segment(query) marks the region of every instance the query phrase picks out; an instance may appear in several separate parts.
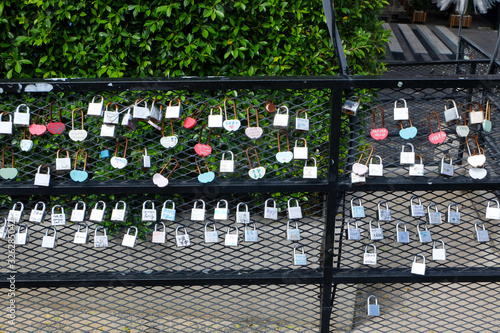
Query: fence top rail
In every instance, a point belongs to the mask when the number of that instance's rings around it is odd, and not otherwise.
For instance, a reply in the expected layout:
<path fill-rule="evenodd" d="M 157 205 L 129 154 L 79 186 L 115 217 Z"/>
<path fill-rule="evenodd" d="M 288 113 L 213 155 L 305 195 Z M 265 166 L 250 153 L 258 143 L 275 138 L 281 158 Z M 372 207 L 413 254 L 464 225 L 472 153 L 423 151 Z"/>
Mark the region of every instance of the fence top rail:
<path fill-rule="evenodd" d="M 482 76 L 472 75 L 461 75 L 446 77 L 424 76 L 402 76 L 398 77 L 392 76 L 264 76 L 242 77 L 190 77 L 168 78 L 106 78 L 74 79 L 70 78 L 48 79 L 0 80 L 0 95 L 8 93 L 28 93 L 104 91 L 159 91 L 182 90 L 220 90 L 243 89 L 268 89 L 272 90 L 293 89 L 341 89 L 364 88 L 420 88 L 424 87 L 433 88 L 445 87 L 452 88 L 456 87 L 465 88 L 481 87 L 490 88 L 500 86 L 500 75 L 486 75 Z"/>

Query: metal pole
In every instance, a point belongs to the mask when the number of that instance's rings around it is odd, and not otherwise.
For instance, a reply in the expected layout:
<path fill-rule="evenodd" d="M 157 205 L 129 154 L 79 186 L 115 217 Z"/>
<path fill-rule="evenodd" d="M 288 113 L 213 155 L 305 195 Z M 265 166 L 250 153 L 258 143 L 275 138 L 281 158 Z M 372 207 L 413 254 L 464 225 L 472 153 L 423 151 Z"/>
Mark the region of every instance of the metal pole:
<path fill-rule="evenodd" d="M 338 60 L 340 75 L 350 75 L 348 66 L 341 40 L 338 30 L 336 22 L 336 16 L 334 6 L 332 0 L 322 0 L 327 24 L 334 48 L 337 60 Z"/>
<path fill-rule="evenodd" d="M 496 43 L 495 48 L 491 56 L 491 58 L 487 72 L 487 74 L 493 74 L 494 66 L 500 45 L 500 21 L 499 23 L 498 30 L 498 34 Z"/>

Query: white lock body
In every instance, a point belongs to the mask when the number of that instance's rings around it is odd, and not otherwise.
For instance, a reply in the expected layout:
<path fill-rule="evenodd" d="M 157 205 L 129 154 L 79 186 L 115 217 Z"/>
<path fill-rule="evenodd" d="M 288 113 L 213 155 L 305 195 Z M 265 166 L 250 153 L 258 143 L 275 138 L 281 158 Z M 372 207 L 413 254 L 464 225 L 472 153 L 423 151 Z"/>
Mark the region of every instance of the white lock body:
<path fill-rule="evenodd" d="M 118 201 L 112 211 L 110 220 L 112 221 L 123 222 L 125 221 L 126 213 L 126 203 L 123 201 Z M 119 207 L 121 204 L 123 208 L 119 208 Z"/>
<path fill-rule="evenodd" d="M 231 151 L 227 151 L 231 156 L 231 158 L 227 160 L 225 158 L 225 151 L 222 155 L 222 158 L 220 162 L 220 166 L 219 171 L 222 172 L 226 173 L 230 173 L 234 172 L 234 155 Z"/>
<path fill-rule="evenodd" d="M 301 245 L 298 244 L 294 246 L 293 261 L 295 266 L 306 266 L 307 264 L 307 257 L 305 253 L 304 247 Z M 298 252 L 299 248 L 302 251 Z"/>
<path fill-rule="evenodd" d="M 274 199 L 270 198 L 265 201 L 264 212 L 264 218 L 267 219 L 277 220 L 278 218 L 278 210 L 276 206 L 276 202 Z M 271 207 L 269 206 L 269 202 L 273 202 L 273 206 Z"/>
<path fill-rule="evenodd" d="M 218 243 L 219 241 L 218 231 L 217 231 L 215 223 L 211 222 L 207 222 L 205 225 L 205 230 L 204 235 L 205 243 Z"/>
<path fill-rule="evenodd" d="M 377 253 L 376 246 L 373 244 L 369 244 L 365 246 L 365 248 L 363 256 L 363 264 L 366 265 L 377 265 Z M 372 252 L 369 252 L 369 247 L 373 248 L 372 249 Z"/>
<path fill-rule="evenodd" d="M 295 222 L 295 228 L 290 228 L 290 222 L 292 221 L 288 221 L 287 224 L 287 240 L 290 241 L 300 241 L 301 237 L 300 236 L 300 229 L 298 228 L 298 224 L 299 223 Z"/>
<path fill-rule="evenodd" d="M 29 107 L 25 104 L 22 104 L 17 107 L 15 112 L 14 113 L 13 124 L 16 126 L 25 127 L 29 127 L 30 123 L 30 111 Z M 20 108 L 24 107 L 25 112 L 22 112 Z"/>
<path fill-rule="evenodd" d="M 409 118 L 409 111 L 407 105 L 407 103 L 405 99 L 399 99 L 394 102 L 394 120 L 397 121 L 404 120 L 408 120 Z M 402 107 L 400 102 L 398 106 L 398 104 L 399 100 L 400 101 L 404 102 L 403 103 Z"/>
<path fill-rule="evenodd" d="M 191 211 L 191 220 L 194 221 L 204 221 L 205 219 L 205 203 L 203 200 L 199 199 L 195 201 L 194 206 Z M 202 208 L 200 208 L 197 206 L 198 202 L 201 202 L 202 204 Z"/>
<path fill-rule="evenodd" d="M 167 221 L 175 221 L 176 213 L 175 207 L 175 203 L 171 200 L 166 200 L 163 205 L 161 213 L 161 219 Z M 167 204 L 171 204 L 171 208 L 167 207 Z"/>
<path fill-rule="evenodd" d="M 228 202 L 225 200 L 220 200 L 217 204 L 216 208 L 214 210 L 214 220 L 227 220 L 228 218 L 229 211 L 228 208 Z M 224 207 L 221 206 L 221 203 L 225 204 L 224 205 Z"/>
<path fill-rule="evenodd" d="M 413 262 L 412 261 L 411 273 L 414 274 L 421 275 L 425 275 L 426 265 L 425 261 L 425 257 L 421 254 L 419 254 L 415 256 Z M 419 257 L 421 260 L 422 258 L 422 262 L 418 262 Z"/>
<path fill-rule="evenodd" d="M 166 227 L 164 223 L 162 222 L 158 222 L 160 223 L 156 223 L 155 226 L 152 236 L 152 243 L 156 243 L 158 244 L 167 242 L 166 241 Z M 158 226 L 160 225 L 162 226 L 162 230 L 158 230 Z"/>
<path fill-rule="evenodd" d="M 103 107 L 104 101 L 103 97 L 99 95 L 100 96 L 95 96 L 89 104 L 87 111 L 87 116 L 100 117 L 104 116 L 103 115 Z M 96 101 L 96 97 L 100 97 L 100 101 Z"/>

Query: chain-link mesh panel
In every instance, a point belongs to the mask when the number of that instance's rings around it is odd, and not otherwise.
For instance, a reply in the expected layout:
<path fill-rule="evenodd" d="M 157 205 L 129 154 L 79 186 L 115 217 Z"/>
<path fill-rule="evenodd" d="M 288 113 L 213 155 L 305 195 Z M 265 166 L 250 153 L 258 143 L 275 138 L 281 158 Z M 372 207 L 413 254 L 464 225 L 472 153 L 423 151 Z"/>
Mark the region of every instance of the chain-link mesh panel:
<path fill-rule="evenodd" d="M 16 264 L 18 272 L 24 273 L 105 272 L 166 272 L 171 275 L 180 276 L 189 272 L 202 272 L 207 276 L 223 271 L 227 274 L 237 274 L 284 269 L 319 269 L 319 263 L 324 223 L 324 213 L 323 195 L 314 193 L 297 193 L 292 195 L 260 194 L 236 195 L 224 195 L 194 199 L 189 196 L 136 195 L 132 196 L 112 196 L 113 202 L 108 196 L 72 197 L 62 196 L 42 199 L 46 206 L 46 214 L 42 223 L 33 223 L 28 221 L 31 213 L 41 198 L 35 197 L 23 202 L 25 209 L 20 222 L 28 226 L 29 239 L 26 245 L 16 246 Z M 72 213 L 79 201 L 86 203 L 85 223 L 89 226 L 88 244 L 73 244 L 79 223 L 71 222 Z M 66 225 L 57 226 L 56 245 L 53 249 L 41 247 L 44 234 L 52 235 L 51 225 L 53 216 L 61 213 L 61 207 L 67 220 Z M 152 243 L 152 234 L 156 223 L 141 220 L 143 208 L 155 210 L 158 223 L 162 221 L 166 225 L 156 224 L 157 231 L 166 232 L 166 243 Z M 108 247 L 94 248 L 95 231 L 98 225 L 106 227 L 109 241 Z M 126 222 L 110 222 L 111 210 L 124 208 L 122 204 L 116 205 L 119 200 L 123 200 L 127 206 Z M 294 248 L 297 244 L 302 245 L 307 257 L 307 266 L 294 266 L 293 260 Z M 121 246 L 124 236 L 130 226 L 138 227 L 138 235 L 134 247 Z M 288 220 L 288 199 L 292 208 L 298 204 L 303 218 Z M 218 207 L 223 208 L 227 205 L 229 213 L 227 220 L 215 220 L 214 210 Z M 91 221 L 92 211 L 104 209 L 101 201 L 106 204 L 103 222 Z M 242 213 L 248 211 L 252 224 L 236 223 L 237 209 Z M 276 219 L 263 218 L 267 199 L 267 206 L 279 209 Z M 238 246 L 224 245 L 228 232 L 234 235 L 238 227 Z M 175 209 L 175 221 L 161 219 L 163 208 Z M 205 208 L 204 221 L 192 221 L 193 208 L 201 210 Z M 190 242 L 190 246 L 177 246 L 176 235 L 184 236 L 187 232 Z M 300 231 L 300 240 L 295 241 L 287 239 L 287 228 Z M 209 223 L 214 223 L 218 239 L 210 243 L 206 242 L 205 233 L 214 231 L 214 225 Z M 258 237 L 253 239 L 244 233 L 255 229 Z M 12 206 L 2 206 L 6 215 L 16 202 L 11 202 Z M 103 230 L 97 230 L 97 236 L 103 235 Z M 78 209 L 84 209 L 81 202 Z M 21 234 L 26 230 L 21 228 Z M 135 234 L 133 229 L 130 234 Z"/>
<path fill-rule="evenodd" d="M 350 172 L 353 164 L 358 161 L 362 164 L 369 164 L 368 157 L 371 151 L 369 145 L 373 147 L 372 159 L 374 164 L 379 164 L 381 158 L 384 169 L 383 177 L 392 183 L 409 183 L 420 178 L 409 175 L 409 164 L 402 165 L 400 157 L 403 148 L 407 152 L 415 151 L 415 164 L 423 163 L 425 171 L 423 178 L 430 182 L 445 182 L 444 177 L 441 172 L 442 162 L 448 163 L 452 162 L 454 169 L 453 175 L 449 181 L 455 179 L 475 181 L 476 174 L 469 173 L 471 168 L 483 169 L 481 165 L 472 166 L 468 158 L 472 155 L 484 155 L 477 152 L 478 148 L 486 157 L 484 168 L 487 174 L 482 181 L 496 177 L 500 171 L 499 156 L 500 133 L 497 131 L 485 132 L 481 122 L 472 124 L 471 111 L 483 109 L 481 113 L 484 117 L 488 100 L 490 104 L 492 129 L 500 126 L 500 118 L 498 114 L 498 97 L 493 93 L 478 89 L 454 89 L 448 88 L 436 89 L 424 88 L 404 89 L 404 88 L 357 91 L 357 96 L 361 97 L 362 107 L 358 117 L 354 118 L 344 134 L 345 144 L 341 149 L 342 157 L 341 162 L 347 162 L 340 171 L 344 177 L 343 182 L 351 183 Z M 398 100 L 398 108 L 404 107 L 404 102 L 399 99 L 406 99 L 411 121 L 394 121 L 395 102 Z M 453 104 L 448 100 L 454 100 L 461 120 L 445 121 L 444 109 L 453 109 Z M 372 134 L 372 129 L 383 129 L 387 130 L 385 139 L 380 134 L 375 140 Z M 435 136 L 439 133 L 447 135 L 444 140 L 439 140 L 435 143 L 430 143 L 430 135 Z M 457 132 L 458 125 L 464 126 L 464 116 L 467 126 L 465 131 Z M 367 183 L 376 177 L 367 177 Z M 364 153 L 360 161 L 361 153 L 366 147 Z M 463 137 L 464 133 L 468 138 Z"/>
<path fill-rule="evenodd" d="M 59 93 L 11 95 L 2 96 L 0 109 L 8 114 L 3 114 L 3 121 L 10 119 L 19 105 L 25 104 L 30 108 L 32 125 L 44 126 L 53 123 L 64 123 L 66 130 L 61 134 L 31 135 L 28 129 L 14 125 L 12 135 L 1 135 L 0 142 L 3 147 L 14 147 L 5 151 L 4 164 L 10 166 L 12 154 L 18 173 L 12 181 L 33 182 L 38 168 L 41 164 L 49 165 L 52 170 L 51 184 L 80 185 L 70 177 L 70 171 L 54 171 L 57 152 L 61 147 L 60 157 L 66 157 L 68 151 L 72 163 L 71 168 L 87 171 L 89 180 L 110 182 L 136 180 L 151 181 L 152 176 L 163 168 L 171 158 L 175 158 L 180 165 L 171 176 L 170 181 L 195 181 L 199 174 L 210 171 L 217 172 L 224 152 L 231 151 L 235 156 L 235 173 L 217 173 L 217 179 L 250 179 L 247 171 L 260 165 L 266 169 L 266 178 L 277 178 L 286 179 L 301 178 L 305 160 L 293 159 L 285 163 L 279 162 L 276 156 L 278 152 L 293 151 L 294 146 L 307 146 L 309 151 L 308 157 L 314 157 L 318 163 L 318 178 L 326 178 L 327 164 L 324 159 L 329 143 L 329 122 L 324 120 L 330 118 L 330 92 L 322 90 L 282 90 L 278 92 L 259 90 L 241 90 L 237 91 L 180 91 L 158 92 L 153 91 L 102 93 L 106 110 L 121 112 L 115 130 L 115 137 L 104 137 L 102 132 L 103 118 L 87 116 L 87 109 L 91 101 L 100 102 L 95 93 Z M 161 144 L 162 135 L 161 124 L 152 125 L 146 121 L 139 121 L 136 130 L 132 131 L 120 124 L 127 113 L 134 114 L 134 105 L 151 108 L 153 101 L 155 106 L 165 111 L 169 105 L 177 106 L 180 99 L 183 110 L 182 119 L 163 119 L 163 137 L 176 136 L 179 143 L 173 147 Z M 237 125 L 228 123 L 227 128 L 207 128 L 209 114 L 222 115 L 225 120 L 239 120 L 242 126 L 235 132 Z M 280 128 L 273 126 L 276 113 L 288 114 L 286 129 L 288 133 L 282 134 L 280 148 L 277 139 Z M 261 127 L 263 134 L 257 139 L 251 139 L 244 134 L 248 127 Z M 212 152 L 206 157 L 197 154 L 194 147 L 197 143 L 211 146 Z M 128 164 L 123 168 L 114 168 L 109 161 L 112 157 L 126 158 Z M 297 130 L 296 118 L 309 119 L 309 131 Z M 151 159 L 151 168 L 146 170 L 140 167 L 145 148 Z M 19 148 L 23 139 L 33 141 L 33 148 L 27 152 Z M 184 121 L 189 117 L 197 120 L 197 125 L 190 129 L 183 127 Z M 82 130 L 88 132 L 84 141 L 73 141 L 70 134 L 73 130 L 73 137 L 82 136 Z M 82 151 L 75 166 L 76 152 L 81 148 L 89 155 L 85 163 Z M 173 162 L 162 171 L 165 177 L 173 170 Z M 249 162 L 245 151 L 250 147 L 256 149 L 258 157 L 251 148 Z M 41 133 L 39 129 L 32 127 L 33 133 Z M 225 159 L 230 159 L 230 154 L 226 153 Z M 107 150 L 110 155 L 100 154 Z M 277 108 L 270 107 L 268 101 Z M 142 97 L 146 101 L 138 102 Z M 311 159 L 308 164 L 315 164 Z M 48 172 L 43 168 L 42 173 Z"/>
<path fill-rule="evenodd" d="M 418 63 L 412 64 L 400 64 L 396 63 L 386 65 L 387 71 L 383 75 L 389 77 L 414 76 L 435 76 L 466 75 L 485 75 L 488 69 L 489 61 L 485 60 L 483 61 L 463 61 L 455 63 L 451 62 Z"/>
<path fill-rule="evenodd" d="M 22 289 L 16 290 L 17 318 L 14 327 L 6 321 L 1 330 L 31 332 L 194 332 L 233 332 L 237 331 L 254 332 L 306 332 L 317 331 L 319 319 L 318 303 L 319 285 L 269 285 L 267 286 L 195 286 L 149 287 L 44 288 Z"/>
<path fill-rule="evenodd" d="M 412 283 L 398 284 L 338 284 L 332 311 L 334 319 L 331 326 L 331 332 L 453 332 L 492 332 L 497 331 L 500 324 L 500 312 L 498 307 L 499 289 L 499 283 Z M 368 315 L 368 309 L 367 298 L 372 295 L 376 297 L 379 308 L 379 316 Z M 369 304 L 374 304 L 375 300 L 371 299 Z"/>
<path fill-rule="evenodd" d="M 421 254 L 426 258 L 426 271 L 430 272 L 434 269 L 454 269 L 462 271 L 469 269 L 496 270 L 498 266 L 499 256 L 498 240 L 499 236 L 498 220 L 485 217 L 489 206 L 494 209 L 498 206 L 493 200 L 497 200 L 495 193 L 486 191 L 430 191 L 400 192 L 347 192 L 336 225 L 336 237 L 341 245 L 336 262 L 337 267 L 348 270 L 364 270 L 381 269 L 411 271 L 413 261 L 416 255 Z M 375 265 L 364 263 L 364 253 L 374 253 L 373 248 L 367 244 L 375 245 L 377 260 Z M 440 249 L 444 247 L 446 254 L 445 260 L 433 260 L 433 248 Z M 385 210 L 389 207 L 391 221 L 379 221 L 379 210 Z M 406 242 L 397 241 L 397 231 L 407 231 L 409 236 Z M 360 233 L 359 239 L 349 238 L 348 232 L 348 228 L 359 229 Z M 352 218 L 353 206 L 355 216 L 359 216 L 359 205 L 364 208 L 365 217 Z M 487 230 L 489 240 L 478 238 L 478 231 Z M 376 228 L 381 228 L 383 232 L 383 239 L 377 239 Z M 451 219 L 454 215 L 447 212 L 459 212 L 458 220 Z M 426 229 L 430 234 L 430 238 L 425 235 Z M 417 211 L 423 211 L 423 215 Z"/>

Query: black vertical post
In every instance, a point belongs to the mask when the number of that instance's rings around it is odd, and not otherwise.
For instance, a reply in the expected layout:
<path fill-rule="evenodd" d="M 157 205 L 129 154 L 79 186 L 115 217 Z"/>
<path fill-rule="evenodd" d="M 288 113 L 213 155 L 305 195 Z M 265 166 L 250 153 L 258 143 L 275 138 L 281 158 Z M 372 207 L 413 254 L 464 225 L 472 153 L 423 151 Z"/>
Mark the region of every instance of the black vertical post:
<path fill-rule="evenodd" d="M 322 0 L 326 19 L 329 31 L 333 44 L 335 53 L 337 58 L 339 67 L 339 71 L 341 75 L 350 75 L 348 66 L 338 29 L 336 22 L 336 16 L 334 6 L 332 0 Z"/>
<path fill-rule="evenodd" d="M 328 179 L 329 184 L 326 201 L 326 214 L 323 241 L 323 276 L 321 302 L 320 325 L 320 332 L 326 333 L 329 332 L 331 315 L 333 270 L 334 241 L 335 221 L 339 205 L 339 195 L 337 183 L 340 145 L 341 121 L 342 92 L 339 88 L 332 91 L 331 105 L 330 128 L 329 164 Z"/>

